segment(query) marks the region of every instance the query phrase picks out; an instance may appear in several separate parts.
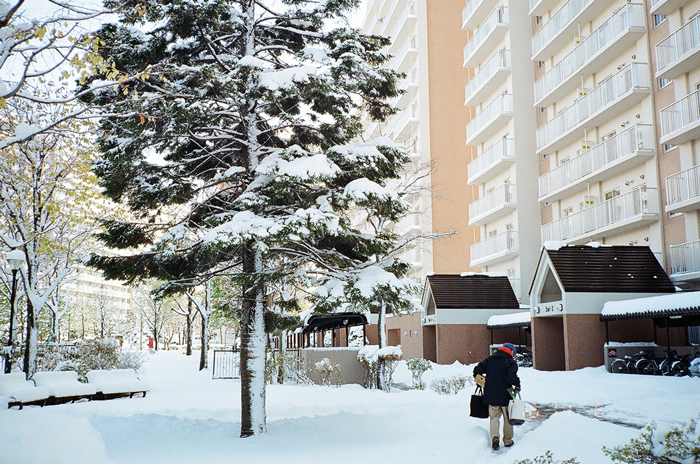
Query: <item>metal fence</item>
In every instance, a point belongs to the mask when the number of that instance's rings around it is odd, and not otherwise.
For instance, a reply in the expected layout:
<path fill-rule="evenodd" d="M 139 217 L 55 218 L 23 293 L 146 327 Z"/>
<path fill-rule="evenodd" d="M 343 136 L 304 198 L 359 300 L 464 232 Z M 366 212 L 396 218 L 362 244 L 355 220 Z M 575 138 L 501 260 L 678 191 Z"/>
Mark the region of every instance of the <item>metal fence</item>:
<path fill-rule="evenodd" d="M 240 354 L 238 351 L 228 350 L 214 350 L 213 364 L 212 369 L 212 379 L 229 379 L 240 378 Z"/>

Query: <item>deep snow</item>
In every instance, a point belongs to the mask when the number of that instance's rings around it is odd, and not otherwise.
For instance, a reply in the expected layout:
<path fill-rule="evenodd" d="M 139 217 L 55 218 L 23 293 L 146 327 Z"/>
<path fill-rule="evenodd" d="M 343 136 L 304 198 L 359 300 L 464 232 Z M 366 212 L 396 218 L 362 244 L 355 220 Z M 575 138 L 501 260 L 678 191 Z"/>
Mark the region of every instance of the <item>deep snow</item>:
<path fill-rule="evenodd" d="M 540 416 L 515 429 L 514 447 L 494 453 L 488 446 L 488 420 L 468 417 L 469 387 L 456 395 L 440 395 L 429 389 L 424 391 L 395 389 L 389 394 L 353 385 L 338 387 L 275 385 L 267 386 L 267 434 L 240 440 L 240 380 L 211 380 L 211 371 L 197 371 L 199 356 L 186 357 L 180 352 L 147 353 L 143 372 L 151 388 L 146 398 L 120 399 L 0 411 L 0 464 L 97 464 L 260 463 L 283 462 L 287 464 L 315 462 L 354 463 L 512 463 L 552 451 L 557 461 L 576 456 L 582 464 L 602 464 L 611 462 L 602 454 L 601 447 L 621 445 L 638 436 L 640 429 L 652 419 L 662 426 L 679 426 L 700 414 L 700 378 L 671 378 L 607 373 L 602 367 L 569 372 L 543 372 L 521 367 L 522 397 L 540 407 Z M 436 365 L 423 376 L 425 382 L 458 374 L 471 374 L 473 367 L 456 364 L 448 366 Z M 410 386 L 411 374 L 401 362 L 393 380 Z"/>

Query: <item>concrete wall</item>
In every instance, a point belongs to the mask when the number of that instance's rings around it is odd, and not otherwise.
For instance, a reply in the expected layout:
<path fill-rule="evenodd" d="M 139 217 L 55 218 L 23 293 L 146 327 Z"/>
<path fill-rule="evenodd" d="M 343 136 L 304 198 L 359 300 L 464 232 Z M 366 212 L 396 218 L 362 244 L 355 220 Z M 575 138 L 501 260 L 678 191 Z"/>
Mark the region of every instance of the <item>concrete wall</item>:
<path fill-rule="evenodd" d="M 320 378 L 318 372 L 314 367 L 316 363 L 327 357 L 330 361 L 340 363 L 342 375 L 341 384 L 358 384 L 362 385 L 364 373 L 361 363 L 357 359 L 357 354 L 360 348 L 354 347 L 349 348 L 306 348 L 301 350 L 301 355 L 302 365 L 306 371 L 310 379 L 315 383 L 320 383 Z"/>
<path fill-rule="evenodd" d="M 409 315 L 395 316 L 387 318 L 388 344 L 394 346 L 400 345 L 403 353 L 403 359 L 424 358 L 423 341 L 423 328 L 421 325 L 421 314 L 417 312 Z"/>

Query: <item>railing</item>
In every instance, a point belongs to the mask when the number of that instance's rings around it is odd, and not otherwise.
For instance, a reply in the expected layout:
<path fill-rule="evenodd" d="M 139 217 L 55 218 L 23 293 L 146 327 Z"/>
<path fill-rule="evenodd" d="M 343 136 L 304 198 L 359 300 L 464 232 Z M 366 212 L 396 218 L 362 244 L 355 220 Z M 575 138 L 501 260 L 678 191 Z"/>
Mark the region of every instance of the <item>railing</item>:
<path fill-rule="evenodd" d="M 666 136 L 684 127 L 700 121 L 700 89 L 682 98 L 660 111 L 662 137 Z"/>
<path fill-rule="evenodd" d="M 481 155 L 480 155 L 468 164 L 468 180 L 480 174 L 499 160 L 505 158 L 514 158 L 514 139 L 510 138 L 504 138 L 485 149 Z"/>
<path fill-rule="evenodd" d="M 518 233 L 515 231 L 507 231 L 474 244 L 470 248 L 470 257 L 472 261 L 474 261 L 503 252 L 518 252 Z"/>
<path fill-rule="evenodd" d="M 678 30 L 671 34 L 656 45 L 657 71 L 661 71 L 668 66 L 677 61 L 687 53 L 692 50 L 700 47 L 700 17 L 696 16 Z"/>
<path fill-rule="evenodd" d="M 417 8 L 416 1 L 414 0 L 408 2 L 405 7 L 401 15 L 397 20 L 389 36 L 394 40 L 400 31 L 409 16 L 416 16 Z"/>
<path fill-rule="evenodd" d="M 517 200 L 516 195 L 516 184 L 505 184 L 491 192 L 469 204 L 469 218 L 475 218 L 506 204 L 515 204 Z"/>
<path fill-rule="evenodd" d="M 700 240 L 696 240 L 682 244 L 670 246 L 671 268 L 671 274 L 680 274 L 700 272 Z"/>
<path fill-rule="evenodd" d="M 614 105 L 619 98 L 634 89 L 649 89 L 649 80 L 647 64 L 639 63 L 632 63 L 604 81 L 599 85 L 545 124 L 537 129 L 537 149 L 544 147 L 562 135 L 576 127 L 590 116 L 606 107 Z"/>
<path fill-rule="evenodd" d="M 548 43 L 555 37 L 582 11 L 589 5 L 595 1 L 600 0 L 570 0 L 551 17 L 532 38 L 532 50 L 533 56 L 540 52 L 545 46 Z"/>
<path fill-rule="evenodd" d="M 466 61 L 475 50 L 480 46 L 491 31 L 498 25 L 504 24 L 507 25 L 509 21 L 508 8 L 504 6 L 498 6 L 493 10 L 489 16 L 474 34 L 464 47 L 463 52 L 464 61 Z"/>
<path fill-rule="evenodd" d="M 510 50 L 504 49 L 499 49 L 468 82 L 465 87 L 465 101 L 469 100 L 473 93 L 478 89 L 486 82 L 495 75 L 498 70 L 502 68 L 511 68 L 511 61 Z"/>
<path fill-rule="evenodd" d="M 466 21 L 472 14 L 476 9 L 479 6 L 486 0 L 469 0 L 466 4 L 462 11 L 462 23 L 463 25 Z"/>
<path fill-rule="evenodd" d="M 642 4 L 625 4 L 620 10 L 599 27 L 570 53 L 555 65 L 539 79 L 535 83 L 535 101 L 539 101 L 571 76 L 601 50 L 616 41 L 618 36 L 631 27 L 645 27 L 645 13 Z"/>
<path fill-rule="evenodd" d="M 586 208 L 581 211 L 542 226 L 542 242 L 552 240 L 566 240 L 596 232 L 602 229 L 645 214 L 658 214 L 657 199 L 657 191 L 653 188 L 641 187 L 623 195 L 617 196 L 595 205 Z"/>
<path fill-rule="evenodd" d="M 217 379 L 225 379 L 240 378 L 240 373 L 239 365 L 240 363 L 240 354 L 238 351 L 226 350 L 214 350 L 212 373 L 212 378 Z"/>
<path fill-rule="evenodd" d="M 667 206 L 669 206 L 692 199 L 696 199 L 700 200 L 700 164 L 687 170 L 671 175 L 666 178 L 666 182 Z"/>
<path fill-rule="evenodd" d="M 652 125 L 639 124 L 611 138 L 600 143 L 564 164 L 539 177 L 539 193 L 540 197 L 544 196 L 559 189 L 575 182 L 596 171 L 601 171 L 619 159 L 641 150 L 650 151 L 654 150 L 656 144 Z"/>
<path fill-rule="evenodd" d="M 466 126 L 467 138 L 468 139 L 479 131 L 499 114 L 513 111 L 513 98 L 512 94 L 500 94 L 485 108 L 472 119 Z"/>
<path fill-rule="evenodd" d="M 414 34 L 409 36 L 395 56 L 392 61 L 391 67 L 397 69 L 398 69 L 406 54 L 411 50 L 417 50 L 417 35 Z"/>

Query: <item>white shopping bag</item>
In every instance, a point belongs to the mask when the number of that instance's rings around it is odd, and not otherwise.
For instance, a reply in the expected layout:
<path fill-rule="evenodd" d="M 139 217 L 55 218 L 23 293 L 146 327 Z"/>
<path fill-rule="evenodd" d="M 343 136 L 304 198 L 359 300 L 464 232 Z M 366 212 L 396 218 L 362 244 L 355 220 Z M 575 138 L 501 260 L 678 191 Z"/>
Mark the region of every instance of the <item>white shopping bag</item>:
<path fill-rule="evenodd" d="M 528 404 L 520 398 L 519 392 L 516 397 L 510 400 L 508 408 L 508 411 L 510 422 L 513 426 L 521 425 L 525 422 L 526 416 L 526 409 L 528 408 Z"/>

